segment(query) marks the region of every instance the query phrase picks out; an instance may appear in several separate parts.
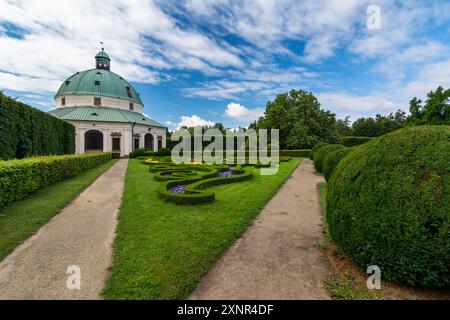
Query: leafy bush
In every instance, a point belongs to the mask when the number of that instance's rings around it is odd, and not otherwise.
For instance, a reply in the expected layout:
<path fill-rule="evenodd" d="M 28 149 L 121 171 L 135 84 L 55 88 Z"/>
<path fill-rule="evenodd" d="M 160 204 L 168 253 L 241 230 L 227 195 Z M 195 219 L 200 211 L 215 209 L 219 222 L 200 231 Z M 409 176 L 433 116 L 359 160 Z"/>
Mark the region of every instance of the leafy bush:
<path fill-rule="evenodd" d="M 377 138 L 355 149 L 339 163 L 328 183 L 327 210 L 327 218 L 330 234 L 335 243 L 364 269 L 369 265 L 379 265 L 384 279 L 411 285 L 430 286 L 450 286 L 450 125 L 405 128 Z"/>
<path fill-rule="evenodd" d="M 153 156 L 171 156 L 171 150 L 167 148 L 162 148 L 158 150 L 159 151 L 154 152 Z"/>
<path fill-rule="evenodd" d="M 6 96 L 0 92 L 0 159 L 7 160 L 17 158 L 23 158 L 31 156 L 71 154 L 75 153 L 75 127 L 69 123 L 61 120 L 51 115 L 31 107 Z"/>
<path fill-rule="evenodd" d="M 351 147 L 363 144 L 371 140 L 373 138 L 369 137 L 362 137 L 346 136 L 348 137 L 343 137 L 341 138 L 342 142 L 343 145 L 347 147 Z"/>
<path fill-rule="evenodd" d="M 341 149 L 346 148 L 342 145 L 338 145 L 335 144 L 331 145 L 324 146 L 316 150 L 314 154 L 314 165 L 317 172 L 322 173 L 323 171 L 323 162 L 326 156 L 330 154 L 332 152 Z"/>
<path fill-rule="evenodd" d="M 150 149 L 136 149 L 130 153 L 130 158 L 147 157 L 152 156 L 156 153 Z"/>
<path fill-rule="evenodd" d="M 112 158 L 115 159 L 120 159 L 121 155 L 119 152 L 113 152 L 112 154 Z"/>
<path fill-rule="evenodd" d="M 310 154 L 309 156 L 312 161 L 314 158 L 314 153 L 319 149 L 322 147 L 329 145 L 328 143 L 321 142 L 317 144 L 311 149 Z"/>
<path fill-rule="evenodd" d="M 303 149 L 305 150 L 280 150 L 279 154 L 280 156 L 299 157 L 309 157 L 310 155 L 310 151 L 312 150 L 307 149 Z"/>
<path fill-rule="evenodd" d="M 332 174 L 335 168 L 338 164 L 346 155 L 352 151 L 352 148 L 341 148 L 330 153 L 326 156 L 323 162 L 323 166 L 322 167 L 325 180 L 328 181 Z"/>
<path fill-rule="evenodd" d="M 28 195 L 51 184 L 71 177 L 83 171 L 96 166 L 111 159 L 111 153 L 102 153 L 98 154 L 73 155 L 57 156 L 53 156 L 30 158 L 20 160 L 0 161 L 0 208 L 15 201 L 23 199 Z"/>

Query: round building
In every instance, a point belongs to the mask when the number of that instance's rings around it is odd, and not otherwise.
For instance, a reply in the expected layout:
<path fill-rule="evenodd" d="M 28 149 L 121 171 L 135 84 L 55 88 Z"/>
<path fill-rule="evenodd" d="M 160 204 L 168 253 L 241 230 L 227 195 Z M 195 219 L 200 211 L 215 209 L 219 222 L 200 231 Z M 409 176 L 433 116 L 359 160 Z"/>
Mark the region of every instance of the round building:
<path fill-rule="evenodd" d="M 111 59 L 103 49 L 95 56 L 96 68 L 77 73 L 71 76 L 63 82 L 55 96 L 56 109 L 49 113 L 74 125 L 76 129 L 76 154 L 103 152 L 112 152 L 119 153 L 122 157 L 127 156 L 134 150 L 143 148 L 156 151 L 166 146 L 166 127 L 144 115 L 144 106 L 137 91 L 124 78 L 110 71 Z"/>

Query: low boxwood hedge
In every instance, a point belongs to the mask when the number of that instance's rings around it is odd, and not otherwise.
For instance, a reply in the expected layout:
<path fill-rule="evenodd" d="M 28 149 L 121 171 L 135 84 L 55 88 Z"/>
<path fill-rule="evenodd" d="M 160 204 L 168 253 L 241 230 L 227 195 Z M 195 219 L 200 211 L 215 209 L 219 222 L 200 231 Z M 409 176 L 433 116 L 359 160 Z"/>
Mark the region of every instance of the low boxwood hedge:
<path fill-rule="evenodd" d="M 311 161 L 312 160 L 314 159 L 314 153 L 319 149 L 330 144 L 322 142 L 321 142 L 314 145 L 314 146 L 310 151 L 309 157 Z"/>
<path fill-rule="evenodd" d="M 341 149 L 346 148 L 342 145 L 334 144 L 330 144 L 317 149 L 314 153 L 314 165 L 317 172 L 322 173 L 323 171 L 323 162 L 326 156 L 332 152 Z"/>
<path fill-rule="evenodd" d="M 327 207 L 326 216 L 331 237 L 339 247 L 364 269 L 369 265 L 379 265 L 383 279 L 411 285 L 444 287 L 450 284 L 450 126 L 421 126 L 402 129 L 374 139 L 356 148 L 339 162 L 328 183 Z"/>
<path fill-rule="evenodd" d="M 280 150 L 279 154 L 280 156 L 297 157 L 309 157 L 310 155 L 310 149 L 306 149 L 302 150 Z"/>
<path fill-rule="evenodd" d="M 330 153 L 326 156 L 323 162 L 322 170 L 324 175 L 325 180 L 328 181 L 337 165 L 341 160 L 344 157 L 354 149 L 351 148 L 341 148 Z"/>
<path fill-rule="evenodd" d="M 209 175 L 201 176 L 196 176 L 191 178 L 176 180 L 171 180 L 161 184 L 161 185 L 158 189 L 158 195 L 164 200 L 175 204 L 192 205 L 214 202 L 215 198 L 215 193 L 210 191 L 202 190 L 210 187 L 243 181 L 251 179 L 253 175 L 250 170 L 244 170 L 240 168 L 235 168 L 232 173 L 238 174 L 240 172 L 244 173 L 235 176 L 224 178 L 210 177 Z M 170 189 L 183 184 L 188 185 L 185 190 L 185 193 L 179 194 L 171 192 Z M 217 175 L 217 170 L 215 175 Z"/>
<path fill-rule="evenodd" d="M 133 151 L 129 154 L 130 158 L 132 158 L 149 157 L 155 155 L 155 153 L 153 150 L 149 149 L 137 149 Z"/>
<path fill-rule="evenodd" d="M 346 136 L 348 137 L 343 137 L 341 138 L 343 146 L 351 147 L 363 144 L 371 140 L 373 138 L 369 137 L 364 137 Z"/>
<path fill-rule="evenodd" d="M 32 193 L 54 183 L 71 177 L 83 171 L 96 166 L 111 159 L 111 153 L 102 153 L 98 154 L 70 155 L 28 158 L 20 160 L 0 161 L 0 207 L 5 206 L 15 201 L 20 200 Z"/>

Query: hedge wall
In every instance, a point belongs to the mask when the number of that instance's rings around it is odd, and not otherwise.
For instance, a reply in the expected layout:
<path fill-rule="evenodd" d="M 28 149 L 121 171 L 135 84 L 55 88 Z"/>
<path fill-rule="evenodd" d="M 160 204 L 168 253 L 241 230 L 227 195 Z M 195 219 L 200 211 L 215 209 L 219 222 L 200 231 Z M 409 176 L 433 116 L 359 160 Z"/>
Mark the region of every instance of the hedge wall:
<path fill-rule="evenodd" d="M 28 106 L 9 97 L 0 92 L 0 159 L 6 160 L 31 156 L 73 154 L 75 151 L 75 130 L 74 126 L 51 115 Z"/>
<path fill-rule="evenodd" d="M 371 140 L 373 138 L 369 137 L 359 137 L 350 136 L 346 137 L 342 137 L 341 139 L 344 146 L 351 147 L 363 144 Z"/>
<path fill-rule="evenodd" d="M 315 146 L 311 149 L 309 157 L 312 161 L 314 159 L 314 155 L 317 150 L 325 146 L 329 145 L 330 144 L 323 142 L 321 142 L 314 145 Z"/>
<path fill-rule="evenodd" d="M 310 149 L 306 149 L 302 150 L 280 150 L 279 154 L 280 156 L 297 157 L 309 157 L 310 155 Z"/>
<path fill-rule="evenodd" d="M 346 147 L 342 145 L 332 144 L 331 145 L 327 145 L 320 148 L 315 151 L 314 156 L 314 165 L 317 172 L 322 173 L 323 171 L 323 162 L 326 156 L 330 154 L 332 152 L 337 150 L 346 148 Z"/>
<path fill-rule="evenodd" d="M 365 270 L 370 265 L 379 265 L 383 279 L 412 285 L 445 287 L 450 285 L 450 126 L 440 126 L 420 126 L 402 129 L 374 139 L 355 149 L 339 162 L 328 183 L 326 216 L 331 237 L 341 249 Z"/>
<path fill-rule="evenodd" d="M 0 208 L 15 201 L 20 200 L 32 193 L 54 183 L 71 177 L 87 169 L 94 167 L 111 159 L 111 153 L 102 153 L 98 154 L 74 155 L 53 156 L 30 158 L 20 160 L 0 161 Z"/>
<path fill-rule="evenodd" d="M 352 148 L 341 148 L 330 153 L 326 156 L 323 162 L 322 169 L 324 176 L 325 180 L 328 181 L 333 173 L 335 168 L 342 159 L 349 153 L 354 149 Z"/>

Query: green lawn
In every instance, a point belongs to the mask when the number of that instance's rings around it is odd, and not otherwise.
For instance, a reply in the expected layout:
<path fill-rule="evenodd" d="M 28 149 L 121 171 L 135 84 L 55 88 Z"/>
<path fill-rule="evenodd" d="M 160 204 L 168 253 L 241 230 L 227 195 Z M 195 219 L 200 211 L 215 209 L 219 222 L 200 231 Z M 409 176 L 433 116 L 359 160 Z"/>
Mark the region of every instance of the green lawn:
<path fill-rule="evenodd" d="M 88 170 L 72 178 L 56 183 L 33 194 L 27 198 L 12 204 L 7 207 L 0 210 L 0 262 L 10 253 L 22 242 L 37 231 L 42 226 L 58 213 L 87 187 L 95 181 L 97 177 L 113 165 L 118 160 L 110 160 L 110 161 Z"/>
<path fill-rule="evenodd" d="M 253 180 L 214 187 L 209 189 L 216 192 L 216 199 L 214 203 L 195 206 L 169 204 L 159 199 L 155 191 L 160 182 L 153 181 L 153 174 L 149 173 L 148 166 L 135 159 L 130 159 L 127 175 L 124 197 L 119 218 L 111 276 L 104 291 L 104 298 L 109 299 L 186 299 L 196 286 L 202 275 L 206 273 L 244 230 L 302 160 L 294 158 L 290 162 L 282 163 L 278 174 L 273 176 L 260 176 L 256 168 Z"/>

